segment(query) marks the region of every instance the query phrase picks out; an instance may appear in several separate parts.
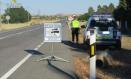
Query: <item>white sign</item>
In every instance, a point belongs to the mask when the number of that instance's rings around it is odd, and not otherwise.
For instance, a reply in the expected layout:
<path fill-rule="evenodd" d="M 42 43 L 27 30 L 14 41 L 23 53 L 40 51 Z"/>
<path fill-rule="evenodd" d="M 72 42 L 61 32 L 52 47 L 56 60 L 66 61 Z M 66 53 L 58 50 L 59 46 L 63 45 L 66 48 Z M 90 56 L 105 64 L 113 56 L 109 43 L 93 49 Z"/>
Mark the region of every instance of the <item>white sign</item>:
<path fill-rule="evenodd" d="M 6 20 L 10 20 L 10 16 L 8 14 L 6 17 Z"/>
<path fill-rule="evenodd" d="M 61 27 L 62 27 L 61 23 L 45 23 L 44 26 L 44 42 L 61 42 L 62 38 L 61 33 Z"/>

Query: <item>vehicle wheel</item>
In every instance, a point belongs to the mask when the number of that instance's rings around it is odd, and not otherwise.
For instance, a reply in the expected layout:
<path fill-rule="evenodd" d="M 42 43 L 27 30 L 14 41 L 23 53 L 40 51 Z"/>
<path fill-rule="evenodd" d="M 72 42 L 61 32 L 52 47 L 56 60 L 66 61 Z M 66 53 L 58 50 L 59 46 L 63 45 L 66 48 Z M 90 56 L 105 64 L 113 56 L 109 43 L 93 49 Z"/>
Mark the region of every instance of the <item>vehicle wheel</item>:
<path fill-rule="evenodd" d="M 121 49 L 121 42 L 122 41 L 118 40 L 116 45 L 116 49 Z"/>

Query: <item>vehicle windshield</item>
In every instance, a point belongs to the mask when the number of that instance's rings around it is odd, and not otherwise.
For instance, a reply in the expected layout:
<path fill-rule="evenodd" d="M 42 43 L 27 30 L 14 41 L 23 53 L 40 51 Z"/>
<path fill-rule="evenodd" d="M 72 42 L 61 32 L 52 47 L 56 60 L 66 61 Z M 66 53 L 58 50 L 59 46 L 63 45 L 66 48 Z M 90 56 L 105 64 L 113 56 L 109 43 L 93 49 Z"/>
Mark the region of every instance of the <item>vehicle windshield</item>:
<path fill-rule="evenodd" d="M 111 21 L 103 20 L 95 21 L 97 20 L 92 20 L 90 23 L 90 27 L 112 27 L 117 28 L 117 25 L 115 21 Z"/>

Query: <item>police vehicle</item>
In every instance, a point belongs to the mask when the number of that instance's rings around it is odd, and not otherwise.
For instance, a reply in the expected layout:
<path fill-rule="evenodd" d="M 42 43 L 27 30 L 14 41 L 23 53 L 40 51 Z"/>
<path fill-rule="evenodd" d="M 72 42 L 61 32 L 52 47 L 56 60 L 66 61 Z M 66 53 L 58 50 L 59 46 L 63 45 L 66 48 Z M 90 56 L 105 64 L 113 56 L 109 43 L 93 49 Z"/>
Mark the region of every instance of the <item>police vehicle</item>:
<path fill-rule="evenodd" d="M 111 14 L 96 14 L 96 13 L 92 15 L 89 19 L 87 23 L 86 27 L 84 31 L 84 36 L 83 40 L 84 38 L 83 42 L 88 45 L 89 45 L 90 33 L 91 30 L 94 30 L 94 32 L 96 35 L 96 45 L 109 45 L 113 46 L 112 45 L 116 47 L 117 48 L 121 48 L 121 33 L 118 26 L 113 17 Z"/>

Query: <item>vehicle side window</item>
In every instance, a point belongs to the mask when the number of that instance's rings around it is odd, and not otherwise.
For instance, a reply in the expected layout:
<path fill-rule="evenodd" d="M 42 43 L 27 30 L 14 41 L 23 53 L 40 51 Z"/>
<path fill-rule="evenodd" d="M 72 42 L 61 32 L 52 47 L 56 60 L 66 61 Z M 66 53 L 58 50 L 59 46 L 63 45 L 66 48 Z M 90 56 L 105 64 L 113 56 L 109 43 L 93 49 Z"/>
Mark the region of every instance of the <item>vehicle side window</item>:
<path fill-rule="evenodd" d="M 96 25 L 96 21 L 95 20 L 91 20 L 90 25 L 90 27 L 94 27 Z"/>
<path fill-rule="evenodd" d="M 89 21 L 87 21 L 85 31 L 87 31 L 89 26 Z"/>

